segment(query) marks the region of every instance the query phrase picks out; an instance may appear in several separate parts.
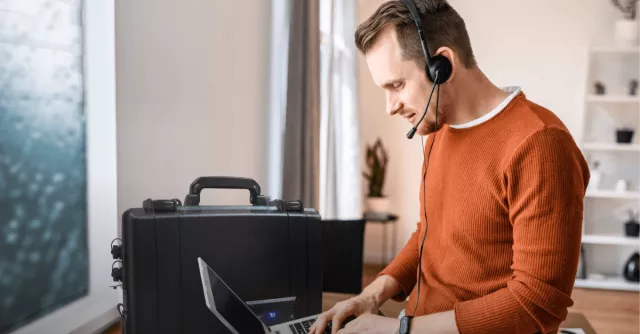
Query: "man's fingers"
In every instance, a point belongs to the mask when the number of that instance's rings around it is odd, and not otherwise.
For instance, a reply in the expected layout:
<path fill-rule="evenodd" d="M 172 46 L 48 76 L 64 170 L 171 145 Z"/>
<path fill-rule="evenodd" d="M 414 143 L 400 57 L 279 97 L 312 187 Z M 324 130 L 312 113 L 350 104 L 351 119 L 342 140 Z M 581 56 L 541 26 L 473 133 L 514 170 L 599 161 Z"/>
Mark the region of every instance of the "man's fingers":
<path fill-rule="evenodd" d="M 313 334 L 314 333 L 319 332 L 319 334 L 322 330 L 324 325 L 322 323 L 323 319 L 321 318 L 317 318 L 312 325 L 309 330 L 309 333 Z"/>
<path fill-rule="evenodd" d="M 337 333 L 340 328 L 342 323 L 347 317 L 353 313 L 353 306 L 350 305 L 341 309 L 341 310 L 332 317 L 332 334 L 337 334 Z"/>
<path fill-rule="evenodd" d="M 326 327 L 328 323 L 328 319 L 324 318 L 322 319 L 321 319 L 314 324 L 316 325 L 315 332 L 317 334 L 323 334 L 325 331 Z"/>
<path fill-rule="evenodd" d="M 332 309 L 320 315 L 313 324 L 311 328 L 310 329 L 310 333 L 315 333 L 320 334 L 324 333 L 324 331 L 328 322 L 328 318 L 330 320 L 335 313 L 336 312 Z"/>

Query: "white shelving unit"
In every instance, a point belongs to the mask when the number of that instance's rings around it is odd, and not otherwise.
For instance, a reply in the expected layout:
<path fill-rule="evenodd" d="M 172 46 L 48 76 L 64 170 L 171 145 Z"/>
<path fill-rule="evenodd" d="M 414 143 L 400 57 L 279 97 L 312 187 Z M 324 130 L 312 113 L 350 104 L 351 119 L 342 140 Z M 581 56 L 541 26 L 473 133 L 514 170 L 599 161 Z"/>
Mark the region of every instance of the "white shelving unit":
<path fill-rule="evenodd" d="M 588 54 L 588 71 L 583 118 L 583 139 L 580 146 L 589 164 L 593 168 L 593 162 L 598 161 L 603 175 L 600 186 L 596 190 L 590 189 L 586 193 L 582 243 L 583 250 L 581 259 L 587 274 L 586 278 L 576 278 L 575 287 L 640 292 L 640 284 L 626 281 L 622 276 L 624 264 L 633 253 L 640 251 L 640 238 L 626 237 L 624 233 L 624 215 L 628 209 L 640 210 L 640 137 L 640 95 L 630 96 L 628 86 L 631 79 L 640 80 L 640 47 L 627 47 L 603 46 L 591 48 Z M 617 144 L 615 138 L 615 129 L 620 126 L 627 126 L 635 129 L 633 142 L 629 144 Z M 615 185 L 619 178 L 631 181 L 631 188 L 626 191 L 615 191 Z M 603 83 L 607 92 L 603 95 L 595 95 L 593 88 L 596 81 Z"/>
<path fill-rule="evenodd" d="M 615 277 L 609 277 L 604 280 L 586 279 L 577 279 L 573 287 L 580 288 L 594 288 L 611 290 L 632 291 L 638 291 L 638 284 L 625 281 L 622 277 L 617 276 Z"/>
<path fill-rule="evenodd" d="M 620 95 L 620 96 L 613 95 L 607 96 L 609 95 L 590 95 L 587 99 L 588 102 L 598 103 L 621 104 L 635 104 L 640 103 L 640 98 L 636 97 L 624 96 Z"/>
<path fill-rule="evenodd" d="M 608 190 L 599 190 L 595 191 L 587 191 L 586 196 L 588 198 L 616 199 L 627 199 L 631 200 L 636 199 L 640 200 L 640 192 L 623 192 Z"/>
<path fill-rule="evenodd" d="M 627 237 L 616 235 L 584 235 L 582 238 L 582 243 L 587 244 L 610 245 L 621 245 L 634 246 L 640 249 L 640 244 L 637 238 Z"/>
<path fill-rule="evenodd" d="M 636 144 L 621 144 L 598 142 L 587 142 L 583 143 L 583 150 L 594 151 L 608 151 L 615 152 L 613 151 L 626 152 L 640 152 L 640 145 Z"/>

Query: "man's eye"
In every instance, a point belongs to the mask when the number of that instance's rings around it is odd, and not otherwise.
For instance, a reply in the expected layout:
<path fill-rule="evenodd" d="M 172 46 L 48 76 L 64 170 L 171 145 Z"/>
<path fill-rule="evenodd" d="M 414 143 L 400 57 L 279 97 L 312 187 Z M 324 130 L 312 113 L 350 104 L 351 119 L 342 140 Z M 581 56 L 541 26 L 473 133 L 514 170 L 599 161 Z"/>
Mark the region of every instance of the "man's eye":
<path fill-rule="evenodd" d="M 394 84 L 393 88 L 397 90 L 402 88 L 404 85 L 404 83 L 397 83 L 395 84 Z"/>

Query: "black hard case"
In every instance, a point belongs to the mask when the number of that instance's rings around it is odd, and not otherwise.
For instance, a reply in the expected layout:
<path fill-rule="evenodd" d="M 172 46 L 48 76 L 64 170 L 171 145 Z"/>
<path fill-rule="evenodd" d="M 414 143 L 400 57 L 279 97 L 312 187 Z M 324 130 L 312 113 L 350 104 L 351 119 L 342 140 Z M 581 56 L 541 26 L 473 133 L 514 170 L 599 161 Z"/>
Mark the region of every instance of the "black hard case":
<path fill-rule="evenodd" d="M 208 177 L 194 181 L 183 207 L 179 200 L 146 200 L 143 208 L 129 209 L 122 216 L 124 317 L 123 324 L 127 333 L 228 333 L 226 329 L 206 307 L 197 262 L 199 256 L 213 268 L 244 301 L 296 296 L 296 318 L 321 313 L 322 283 L 322 230 L 320 216 L 315 209 L 303 209 L 300 202 L 271 201 L 268 205 L 260 193 L 260 186 L 251 179 Z M 199 193 L 204 188 L 220 188 L 249 189 L 252 206 L 199 206 Z"/>

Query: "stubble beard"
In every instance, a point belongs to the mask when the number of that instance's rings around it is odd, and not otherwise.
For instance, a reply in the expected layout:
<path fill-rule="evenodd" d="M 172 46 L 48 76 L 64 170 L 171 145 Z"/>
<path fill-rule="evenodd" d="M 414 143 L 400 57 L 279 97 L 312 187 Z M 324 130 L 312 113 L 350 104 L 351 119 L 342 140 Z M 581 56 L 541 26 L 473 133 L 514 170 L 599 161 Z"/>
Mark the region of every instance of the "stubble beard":
<path fill-rule="evenodd" d="M 447 120 L 448 111 L 451 105 L 449 97 L 446 91 L 441 88 L 438 93 L 438 88 L 436 88 L 429 107 L 428 114 L 420 125 L 418 131 L 418 135 L 426 136 L 441 129 Z M 435 114 L 437 110 L 437 125 Z"/>
<path fill-rule="evenodd" d="M 437 109 L 438 114 L 437 119 L 437 125 L 436 120 L 435 114 L 436 110 L 435 107 L 430 108 L 428 117 L 425 117 L 424 121 L 419 125 L 418 133 L 423 136 L 426 136 L 437 131 L 441 129 L 443 125 L 446 121 L 446 114 L 444 106 L 441 99 L 440 105 Z"/>

